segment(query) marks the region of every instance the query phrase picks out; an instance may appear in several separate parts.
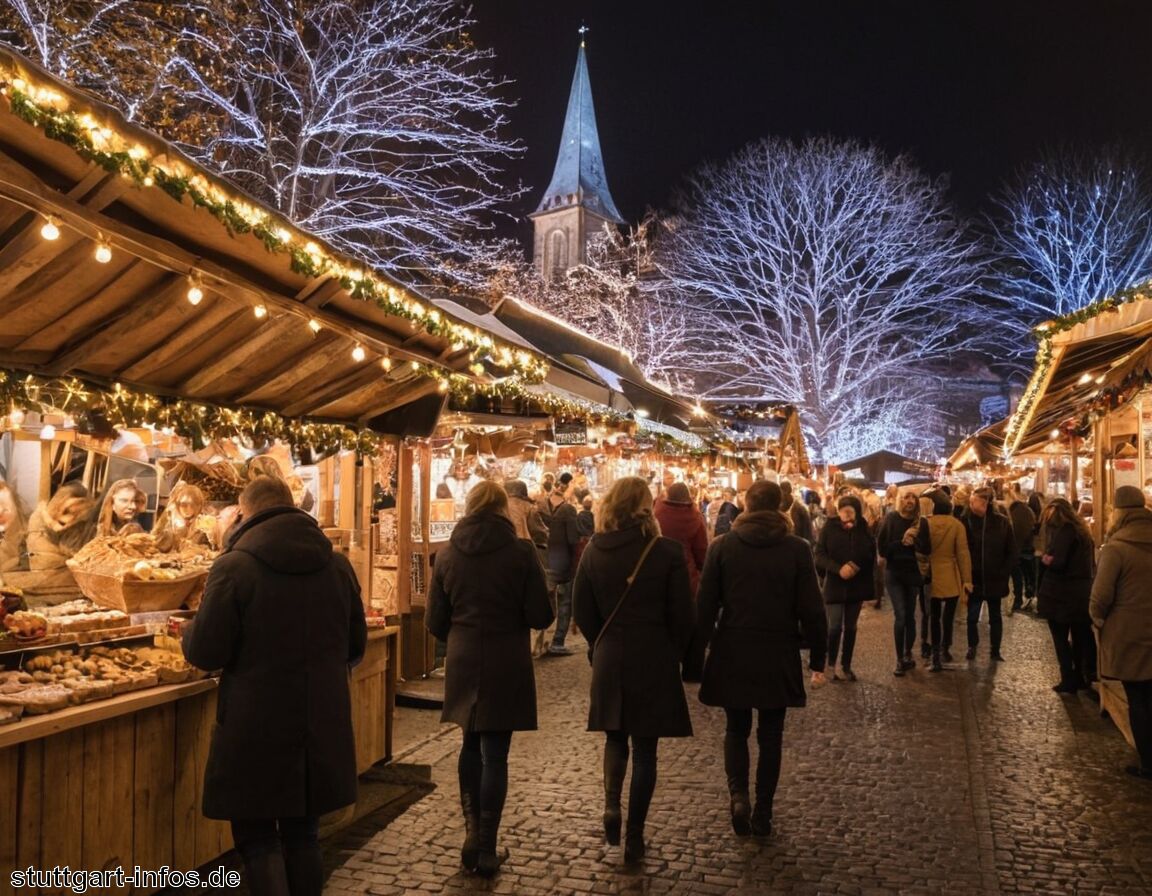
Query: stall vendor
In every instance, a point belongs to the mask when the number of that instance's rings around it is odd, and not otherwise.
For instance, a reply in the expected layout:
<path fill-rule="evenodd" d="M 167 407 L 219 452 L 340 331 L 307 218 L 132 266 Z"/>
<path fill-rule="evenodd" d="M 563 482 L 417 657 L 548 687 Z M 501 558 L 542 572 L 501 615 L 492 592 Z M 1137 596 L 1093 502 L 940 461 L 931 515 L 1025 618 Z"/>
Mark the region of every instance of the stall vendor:
<path fill-rule="evenodd" d="M 63 484 L 49 500 L 40 504 L 29 519 L 26 539 L 29 572 L 22 574 L 18 584 L 25 590 L 30 606 L 58 603 L 76 596 L 76 582 L 66 563 L 91 537 L 93 530 L 91 516 L 94 505 L 82 483 L 74 481 Z"/>
<path fill-rule="evenodd" d="M 97 525 L 97 535 L 104 536 L 132 534 L 146 531 L 136 518 L 145 511 L 147 504 L 147 497 L 134 479 L 123 479 L 115 482 L 109 489 L 102 504 Z"/>
<path fill-rule="evenodd" d="M 217 520 L 211 513 L 205 513 L 206 502 L 203 492 L 196 486 L 180 481 L 173 488 L 164 511 L 158 519 L 154 532 L 158 548 L 163 552 L 177 551 L 182 543 L 188 541 L 206 546 L 213 550 L 217 549 Z"/>
<path fill-rule="evenodd" d="M 22 510 L 19 499 L 12 489 L 4 482 L 0 480 L 0 581 L 3 581 L 3 573 L 27 568 L 25 543 L 26 527 L 26 518 Z"/>

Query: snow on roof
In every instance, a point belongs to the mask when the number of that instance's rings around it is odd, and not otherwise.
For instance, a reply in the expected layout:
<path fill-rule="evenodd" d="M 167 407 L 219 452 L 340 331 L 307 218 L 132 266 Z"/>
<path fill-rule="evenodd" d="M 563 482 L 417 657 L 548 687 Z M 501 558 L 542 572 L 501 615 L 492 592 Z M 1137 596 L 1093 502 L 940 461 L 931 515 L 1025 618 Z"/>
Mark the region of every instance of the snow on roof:
<path fill-rule="evenodd" d="M 604 383 L 614 390 L 622 392 L 623 388 L 620 375 L 614 371 L 584 356 L 579 356 L 604 382 Z"/>
<path fill-rule="evenodd" d="M 478 314 L 456 302 L 444 299 L 431 299 L 433 304 L 450 314 L 455 319 L 481 329 L 504 340 L 526 349 L 543 354 L 542 351 L 514 330 L 507 326 L 492 313 Z"/>

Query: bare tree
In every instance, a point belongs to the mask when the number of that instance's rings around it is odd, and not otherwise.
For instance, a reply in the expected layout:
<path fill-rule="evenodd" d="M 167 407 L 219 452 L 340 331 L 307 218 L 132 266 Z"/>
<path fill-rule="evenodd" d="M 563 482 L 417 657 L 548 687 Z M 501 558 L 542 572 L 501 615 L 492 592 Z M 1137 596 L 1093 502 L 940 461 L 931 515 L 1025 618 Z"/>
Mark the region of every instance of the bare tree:
<path fill-rule="evenodd" d="M 506 85 L 485 70 L 492 53 L 477 47 L 467 33 L 472 21 L 454 0 L 207 0 L 186 4 L 160 4 L 105 0 L 46 3 L 42 0 L 2 0 L 5 28 L 48 65 L 129 112 L 302 227 L 386 269 L 437 270 L 445 257 L 462 249 L 464 236 L 489 224 L 489 214 L 518 193 L 500 183 L 499 161 L 520 152 L 519 144 L 503 135 L 509 103 L 503 96 Z M 123 59 L 133 77 L 121 76 L 115 59 Z"/>
<path fill-rule="evenodd" d="M 964 351 L 988 340 L 990 309 L 977 302 L 979 270 L 975 247 L 945 201 L 945 184 L 925 177 L 905 156 L 889 160 L 878 149 L 824 138 L 798 144 L 771 138 L 749 145 L 723 165 L 708 164 L 691 176 L 676 201 L 677 215 L 659 249 L 659 268 L 670 285 L 712 318 L 709 397 L 786 401 L 800 406 L 815 456 L 831 463 L 880 447 L 907 451 L 939 449 L 931 428 L 933 404 L 949 354 Z"/>
<path fill-rule="evenodd" d="M 995 209 L 990 221 L 1001 260 L 997 289 L 1018 312 L 1022 327 L 1028 327 L 1075 310 L 1148 278 L 1152 271 L 1152 178 L 1143 159 L 1118 147 L 1093 155 L 1067 148 L 1048 152 L 1038 163 L 1023 171 L 994 199 Z"/>

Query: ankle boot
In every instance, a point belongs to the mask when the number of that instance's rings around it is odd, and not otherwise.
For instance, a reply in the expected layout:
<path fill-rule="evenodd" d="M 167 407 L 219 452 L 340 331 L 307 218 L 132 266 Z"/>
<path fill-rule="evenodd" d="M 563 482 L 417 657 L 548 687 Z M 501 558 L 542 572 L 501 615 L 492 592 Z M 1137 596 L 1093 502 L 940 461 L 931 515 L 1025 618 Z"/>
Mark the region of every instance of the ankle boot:
<path fill-rule="evenodd" d="M 733 831 L 739 836 L 748 836 L 751 832 L 750 824 L 751 804 L 749 793 L 749 771 L 750 761 L 747 739 L 726 733 L 724 741 L 724 764 L 730 798 L 730 814 Z"/>
<path fill-rule="evenodd" d="M 644 858 L 646 853 L 646 845 L 644 839 L 644 830 L 642 826 L 638 827 L 630 824 L 626 831 L 625 837 L 624 860 L 626 864 L 633 864 L 641 862 Z"/>
<path fill-rule="evenodd" d="M 244 857 L 245 881 L 252 896 L 290 896 L 283 853 L 278 849 L 274 851 L 262 853 L 253 857 Z"/>
<path fill-rule="evenodd" d="M 478 841 L 479 833 L 479 823 L 478 814 L 473 801 L 473 795 L 466 791 L 461 791 L 461 803 L 465 826 L 465 839 L 461 849 L 461 867 L 470 872 L 476 872 L 478 865 L 479 845 Z"/>
<path fill-rule="evenodd" d="M 930 671 L 935 672 L 939 672 L 943 670 L 943 666 L 941 660 L 941 652 L 939 648 L 934 647 L 932 650 L 932 657 Z"/>
<path fill-rule="evenodd" d="M 752 834 L 756 836 L 769 836 L 772 832 L 772 815 L 770 806 L 766 808 L 759 801 L 750 819 L 750 829 Z"/>
<path fill-rule="evenodd" d="M 619 845 L 620 841 L 622 823 L 621 796 L 628 760 L 606 749 L 604 760 L 604 781 L 605 799 L 603 817 L 603 824 L 605 840 L 608 845 Z"/>

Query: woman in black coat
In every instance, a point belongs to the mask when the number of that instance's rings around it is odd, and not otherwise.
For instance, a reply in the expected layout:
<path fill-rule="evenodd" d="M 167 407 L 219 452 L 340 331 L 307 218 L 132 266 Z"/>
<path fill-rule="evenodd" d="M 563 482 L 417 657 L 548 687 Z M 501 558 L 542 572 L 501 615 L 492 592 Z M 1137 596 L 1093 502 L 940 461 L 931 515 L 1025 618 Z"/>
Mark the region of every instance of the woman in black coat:
<path fill-rule="evenodd" d="M 787 707 L 803 707 L 806 701 L 800 654 L 800 630 L 812 648 L 809 660 L 814 685 L 823 682 L 827 625 L 811 553 L 806 541 L 790 534 L 788 518 L 779 511 L 782 494 L 777 484 L 759 480 L 746 492 L 745 512 L 738 517 L 729 533 L 719 537 L 710 545 L 700 581 L 698 600 L 700 641 L 710 645 L 698 699 L 705 704 L 724 707 L 727 718 L 724 746 L 724 765 L 729 789 L 732 826 L 739 836 L 771 834 L 774 797 L 780 771 L 784 720 Z M 753 708 L 759 712 L 755 811 L 750 806 L 748 739 L 751 733 Z"/>
<path fill-rule="evenodd" d="M 639 862 L 645 855 L 644 825 L 655 786 L 658 738 L 691 736 L 692 730 L 681 679 L 681 664 L 693 633 L 694 612 L 684 554 L 680 543 L 662 537 L 652 511 L 652 495 L 644 479 L 627 477 L 617 480 L 602 501 L 597 520 L 597 531 L 584 551 L 574 584 L 574 616 L 590 645 L 590 660 L 593 667 L 588 731 L 606 731 L 604 758 L 605 793 L 604 832 L 608 844 L 619 844 L 621 827 L 621 794 L 631 743 L 633 764 L 625 842 L 625 862 Z"/>
<path fill-rule="evenodd" d="M 864 520 L 861 502 L 856 496 L 846 495 L 837 501 L 837 516 L 829 519 L 821 531 L 815 550 L 815 563 L 825 574 L 823 593 L 827 608 L 829 633 L 827 653 L 828 677 L 834 681 L 840 680 L 855 681 L 856 677 L 851 667 L 855 644 L 858 619 L 863 601 L 875 599 L 872 571 L 875 563 L 876 546 Z M 841 675 L 836 674 L 836 666 L 843 632 L 843 653 L 841 659 Z"/>
<path fill-rule="evenodd" d="M 1094 542 L 1083 520 L 1066 500 L 1057 497 L 1046 506 L 1041 517 L 1047 540 L 1040 561 L 1046 569 L 1038 588 L 1037 613 L 1047 620 L 1061 674 L 1061 681 L 1052 687 L 1058 693 L 1074 693 L 1096 679 L 1096 647 L 1089 609 L 1093 574 Z"/>
<path fill-rule="evenodd" d="M 518 539 L 509 515 L 507 493 L 494 482 L 482 481 L 468 493 L 464 517 L 457 522 L 447 547 L 438 555 L 430 588 L 426 624 L 431 633 L 447 643 L 445 695 L 441 721 L 458 724 L 463 730 L 463 743 L 457 767 L 466 838 L 460 855 L 463 868 L 489 877 L 496 873 L 503 857 L 497 854 L 497 835 L 507 791 L 507 757 L 513 731 L 537 728 L 536 695 L 530 644 L 530 629 L 546 629 L 555 616 L 536 548 L 527 539 Z"/>
<path fill-rule="evenodd" d="M 245 488 L 238 501 L 243 517 L 212 567 L 196 618 L 183 629 L 183 651 L 189 662 L 205 670 L 222 669 L 214 729 L 204 776 L 203 811 L 206 817 L 231 820 L 234 842 L 243 859 L 253 896 L 286 892 L 320 895 L 324 869 L 317 839 L 319 815 L 356 802 L 357 773 L 348 670 L 364 655 L 367 633 L 359 586 L 347 558 L 336 552 L 313 518 L 294 507 L 288 485 L 264 476 Z"/>

